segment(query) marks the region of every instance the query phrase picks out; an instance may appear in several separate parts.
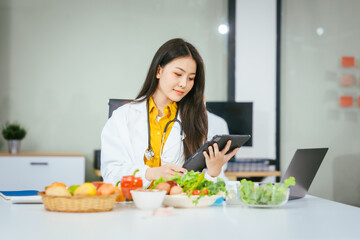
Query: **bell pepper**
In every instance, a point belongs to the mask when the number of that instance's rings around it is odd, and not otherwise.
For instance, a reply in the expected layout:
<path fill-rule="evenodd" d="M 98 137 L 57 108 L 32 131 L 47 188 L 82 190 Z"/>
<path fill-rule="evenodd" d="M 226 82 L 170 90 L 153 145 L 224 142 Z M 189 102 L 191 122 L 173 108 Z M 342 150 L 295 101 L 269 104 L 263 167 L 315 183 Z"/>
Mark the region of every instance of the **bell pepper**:
<path fill-rule="evenodd" d="M 140 188 L 143 186 L 143 182 L 141 178 L 139 177 L 135 177 L 135 174 L 140 170 L 138 169 L 134 171 L 133 175 L 125 176 L 121 179 L 121 187 L 123 194 L 124 198 L 125 196 L 126 201 L 131 201 L 133 200 L 130 191 L 135 189 Z"/>

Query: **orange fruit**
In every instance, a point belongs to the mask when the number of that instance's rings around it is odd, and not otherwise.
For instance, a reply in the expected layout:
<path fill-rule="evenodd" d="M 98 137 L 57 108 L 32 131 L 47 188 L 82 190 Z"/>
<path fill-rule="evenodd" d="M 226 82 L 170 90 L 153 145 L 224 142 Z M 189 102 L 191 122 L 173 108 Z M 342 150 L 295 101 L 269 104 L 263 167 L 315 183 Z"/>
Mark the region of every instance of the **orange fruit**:
<path fill-rule="evenodd" d="M 125 196 L 124 198 L 123 193 L 121 187 L 117 187 L 116 189 L 115 187 L 115 192 L 118 192 L 118 194 L 116 198 L 116 202 L 121 202 L 125 201 Z"/>
<path fill-rule="evenodd" d="M 67 187 L 64 183 L 60 182 L 55 182 L 53 183 L 46 188 L 47 190 L 47 188 L 58 187 L 65 187 L 66 188 Z"/>

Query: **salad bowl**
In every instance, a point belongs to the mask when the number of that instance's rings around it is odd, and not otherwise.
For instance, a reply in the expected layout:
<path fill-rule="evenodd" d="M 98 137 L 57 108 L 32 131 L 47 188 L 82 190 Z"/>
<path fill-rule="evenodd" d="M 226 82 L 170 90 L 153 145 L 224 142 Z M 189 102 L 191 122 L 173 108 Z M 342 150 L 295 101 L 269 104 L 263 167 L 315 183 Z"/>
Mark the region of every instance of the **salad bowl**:
<path fill-rule="evenodd" d="M 240 204 L 246 207 L 261 208 L 273 208 L 280 207 L 284 205 L 288 202 L 289 196 L 289 188 L 288 188 L 285 193 L 286 194 L 280 197 L 283 199 L 276 203 L 263 203 L 259 202 L 255 203 L 250 203 L 246 201 L 240 197 Z"/>
<path fill-rule="evenodd" d="M 282 206 L 288 202 L 290 190 L 289 187 L 295 185 L 295 178 L 291 177 L 284 181 L 284 183 L 254 183 L 245 179 L 241 180 L 239 190 L 240 204 L 244 206 L 250 207 L 265 208 L 271 208 L 278 207 Z"/>
<path fill-rule="evenodd" d="M 169 178 L 166 180 L 162 177 L 156 180 L 153 185 L 153 188 L 166 191 L 168 195 L 165 196 L 163 203 L 163 205 L 172 207 L 183 208 L 208 207 L 216 202 L 216 200 L 228 194 L 225 186 L 225 182 L 222 178 L 217 178 L 216 182 L 210 181 L 205 178 L 205 174 L 191 170 L 184 174 L 181 178 L 176 172 L 174 177 Z"/>

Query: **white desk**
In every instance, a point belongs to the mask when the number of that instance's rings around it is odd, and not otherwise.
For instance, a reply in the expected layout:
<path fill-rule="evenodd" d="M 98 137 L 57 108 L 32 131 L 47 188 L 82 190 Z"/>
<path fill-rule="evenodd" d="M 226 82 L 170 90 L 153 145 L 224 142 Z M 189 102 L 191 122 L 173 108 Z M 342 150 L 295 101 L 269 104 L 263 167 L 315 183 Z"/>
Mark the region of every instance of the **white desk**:
<path fill-rule="evenodd" d="M 94 239 L 100 240 L 115 239 L 140 239 L 144 240 L 155 239 L 187 240 L 192 239 L 214 239 L 218 240 L 227 239 L 245 240 L 252 239 L 279 239 L 283 240 L 292 239 L 334 239 L 338 240 L 351 239 L 360 239 L 360 209 L 358 208 L 310 196 L 303 199 L 291 201 L 281 208 L 275 209 L 263 209 L 243 208 L 239 206 L 218 206 L 200 209 L 175 209 L 174 216 L 148 216 L 148 213 L 137 209 L 132 204 L 117 204 L 113 211 L 100 213 L 65 213 L 49 212 L 45 210 L 42 204 L 12 204 L 0 198 L 0 239 L 8 240 L 17 239 L 83 239 L 87 240 Z"/>

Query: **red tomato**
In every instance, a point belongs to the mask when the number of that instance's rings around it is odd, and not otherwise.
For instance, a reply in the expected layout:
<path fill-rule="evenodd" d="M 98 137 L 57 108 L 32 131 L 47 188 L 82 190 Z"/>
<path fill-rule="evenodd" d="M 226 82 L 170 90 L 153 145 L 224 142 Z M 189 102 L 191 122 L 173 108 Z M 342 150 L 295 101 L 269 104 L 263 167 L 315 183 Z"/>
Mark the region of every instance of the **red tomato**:
<path fill-rule="evenodd" d="M 207 195 L 209 193 L 207 188 L 205 188 L 199 192 L 202 194 Z"/>
<path fill-rule="evenodd" d="M 200 194 L 200 190 L 196 190 L 198 189 L 194 190 L 193 190 L 192 194 L 195 195 L 199 195 Z"/>

